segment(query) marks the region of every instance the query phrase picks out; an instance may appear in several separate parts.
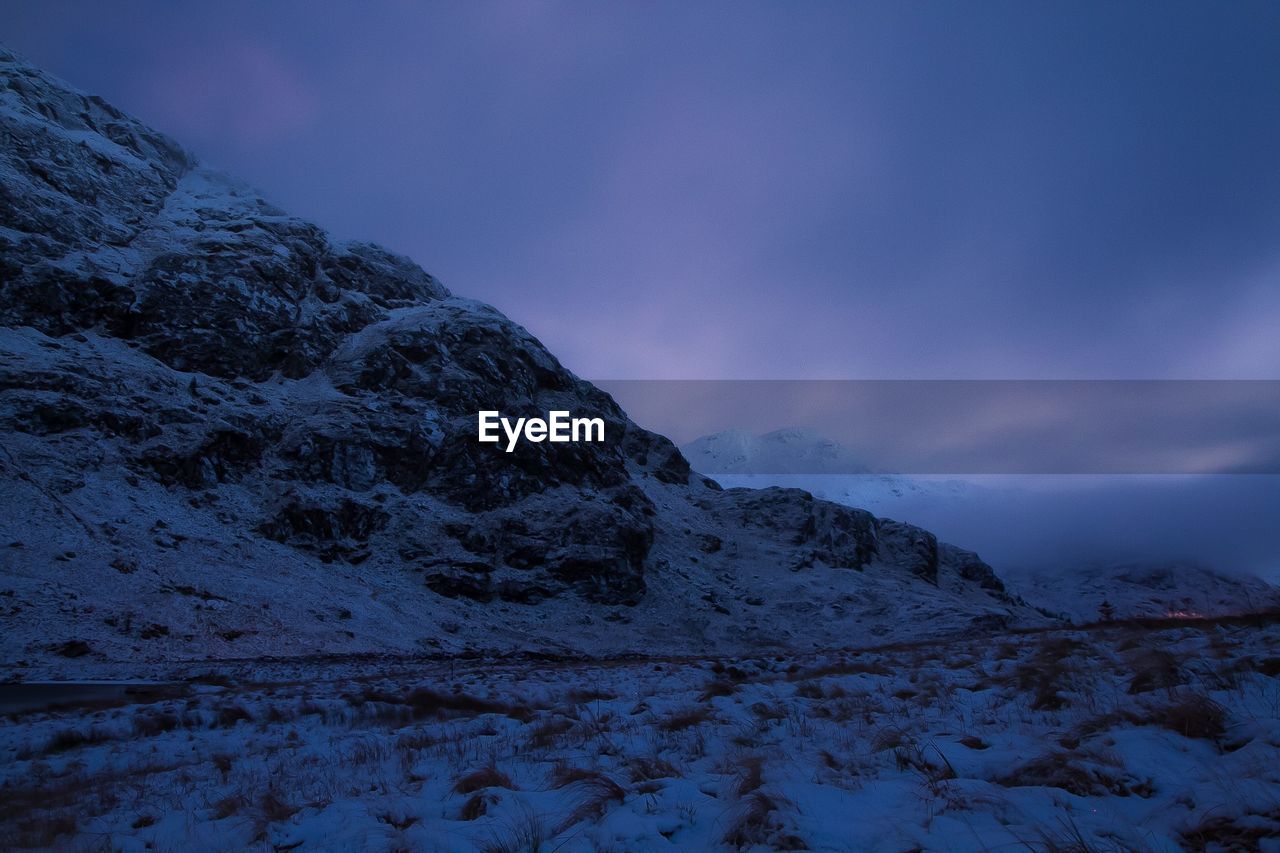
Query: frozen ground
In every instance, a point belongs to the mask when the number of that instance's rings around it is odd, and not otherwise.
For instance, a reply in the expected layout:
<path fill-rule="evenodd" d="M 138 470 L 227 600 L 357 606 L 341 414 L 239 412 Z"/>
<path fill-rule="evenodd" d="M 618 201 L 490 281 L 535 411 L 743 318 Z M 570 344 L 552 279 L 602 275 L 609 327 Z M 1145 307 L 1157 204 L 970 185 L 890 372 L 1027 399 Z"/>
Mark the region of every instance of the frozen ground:
<path fill-rule="evenodd" d="M 287 849 L 525 850 L 784 849 L 845 850 L 1063 850 L 1280 849 L 1280 621 L 1274 618 L 1123 624 L 868 650 L 724 660 L 651 659 L 607 662 L 364 662 L 193 670 L 181 688 L 124 706 L 109 698 L 92 709 L 10 715 L 0 731 L 0 835 L 5 845 L 124 850 Z"/>

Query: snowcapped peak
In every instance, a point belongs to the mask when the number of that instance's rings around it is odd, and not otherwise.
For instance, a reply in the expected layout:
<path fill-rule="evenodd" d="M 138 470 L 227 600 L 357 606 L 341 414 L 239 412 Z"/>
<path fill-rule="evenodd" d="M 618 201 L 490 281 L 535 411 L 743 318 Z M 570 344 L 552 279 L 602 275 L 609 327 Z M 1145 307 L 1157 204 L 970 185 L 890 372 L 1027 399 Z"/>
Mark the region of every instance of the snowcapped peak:
<path fill-rule="evenodd" d="M 808 428 L 788 427 L 757 435 L 741 429 L 731 429 L 701 437 L 685 445 L 682 450 L 695 469 L 708 474 L 864 474 L 872 472 L 852 451 Z"/>

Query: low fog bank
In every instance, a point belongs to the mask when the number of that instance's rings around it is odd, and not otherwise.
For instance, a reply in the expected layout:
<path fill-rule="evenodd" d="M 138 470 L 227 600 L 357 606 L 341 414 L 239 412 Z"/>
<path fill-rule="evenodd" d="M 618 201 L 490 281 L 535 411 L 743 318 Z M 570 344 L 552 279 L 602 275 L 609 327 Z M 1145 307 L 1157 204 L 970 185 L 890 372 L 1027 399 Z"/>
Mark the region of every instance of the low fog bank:
<path fill-rule="evenodd" d="M 999 571 L 1024 573 L 1066 570 L 1074 566 L 1141 561 L 1195 561 L 1223 572 L 1255 575 L 1277 585 L 1280 578 L 1280 475 L 1127 476 L 1051 475 L 952 477 L 945 478 L 857 475 L 723 475 L 716 478 L 723 485 L 757 487 L 774 485 L 804 488 L 823 498 L 865 508 L 877 514 L 926 527 L 943 540 L 976 551 Z"/>

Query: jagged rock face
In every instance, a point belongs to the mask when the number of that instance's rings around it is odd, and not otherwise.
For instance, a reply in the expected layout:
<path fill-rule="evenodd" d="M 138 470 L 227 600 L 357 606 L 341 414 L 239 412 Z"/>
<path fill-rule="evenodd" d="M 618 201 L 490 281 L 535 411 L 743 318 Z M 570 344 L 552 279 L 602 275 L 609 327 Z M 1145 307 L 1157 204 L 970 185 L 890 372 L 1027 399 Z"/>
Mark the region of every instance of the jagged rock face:
<path fill-rule="evenodd" d="M 503 509 L 494 530 L 520 527 L 550 578 L 548 590 L 598 582 L 601 598 L 634 598 L 643 588 L 641 567 L 653 534 L 642 494 L 630 489 L 628 464 L 652 465 L 647 455 L 656 450 L 657 472 L 669 475 L 682 459 L 664 439 L 636 429 L 608 396 L 572 376 L 530 335 L 490 308 L 451 298 L 446 289 L 408 260 L 366 243 L 335 244 L 316 226 L 283 213 L 253 192 L 201 167 L 176 144 L 93 98 L 68 93 L 9 59 L 5 67 L 5 193 L 0 211 L 6 323 L 62 337 L 93 329 L 150 355 L 170 371 L 150 370 L 145 386 L 194 401 L 161 404 L 149 393 L 120 406 L 125 390 L 109 371 L 97 377 L 69 358 L 55 382 L 20 375 L 23 366 L 10 362 L 9 424 L 17 430 L 49 433 L 87 427 L 134 440 L 126 464 L 165 483 L 197 490 L 244 478 L 330 485 L 358 494 L 389 483 L 405 496 L 426 492 L 474 512 Z M 355 512 L 361 501 L 344 497 L 288 501 L 256 526 L 265 535 L 332 558 L 353 553 L 387 522 L 385 510 Z M 607 418 L 607 445 L 523 443 L 510 455 L 474 442 L 476 411 L 493 408 L 510 415 L 543 415 L 552 408 L 571 408 Z M 284 413 L 253 404 L 252 382 L 310 377 L 323 373 L 341 397 Z M 601 492 L 603 500 L 580 513 L 568 508 L 553 519 L 524 519 L 514 505 L 560 485 Z M 221 378 L 237 384 L 227 399 L 195 378 L 185 390 L 175 373 Z M 484 551 L 496 563 L 505 557 L 496 544 Z"/>
<path fill-rule="evenodd" d="M 772 487 L 763 489 L 729 489 L 715 502 L 724 505 L 716 508 L 727 516 L 728 521 L 746 528 L 763 529 L 798 548 L 801 566 L 808 567 L 818 562 L 834 568 L 862 569 L 879 554 L 876 519 L 868 512 L 815 499 L 809 493 L 797 490 Z"/>
<path fill-rule="evenodd" d="M 905 566 L 913 574 L 933 584 L 937 584 L 939 561 L 939 547 L 936 537 L 931 533 L 907 524 L 886 519 L 880 521 L 878 530 L 881 542 L 881 549 L 888 559 Z M 976 576 L 966 579 L 977 580 Z"/>
<path fill-rule="evenodd" d="M 944 543 L 937 547 L 943 560 L 954 566 L 958 575 L 964 580 L 977 583 L 982 588 L 1002 595 L 1006 592 L 1005 585 L 996 575 L 992 567 L 984 562 L 973 552 Z"/>
<path fill-rule="evenodd" d="M 112 259 L 123 253 L 153 221 L 193 162 L 177 144 L 131 119 L 98 98 L 69 91 L 0 52 L 2 126 L 0 207 L 4 212 L 4 230 L 0 232 L 0 316 L 8 325 L 28 325 L 53 334 L 62 334 L 121 315 L 133 301 L 133 293 L 111 274 Z M 67 270 L 73 270 L 79 286 L 66 287 Z"/>
<path fill-rule="evenodd" d="M 202 566 L 211 586 L 222 573 L 251 581 L 273 573 L 271 553 L 298 572 L 344 571 L 374 589 L 398 587 L 430 623 L 435 605 L 472 620 L 489 618 L 470 608 L 571 599 L 594 607 L 642 604 L 655 578 L 689 630 L 707 631 L 701 612 L 730 613 L 723 595 L 682 586 L 681 564 L 726 579 L 748 558 L 799 571 L 884 569 L 914 583 L 938 584 L 939 548 L 931 534 L 790 490 L 725 490 L 695 474 L 669 440 L 637 427 L 607 394 L 572 375 L 529 333 L 490 307 L 454 296 L 412 262 L 371 244 L 334 241 L 318 227 L 280 211 L 247 187 L 204 167 L 172 140 L 0 52 L 0 425 L 7 435 L 0 489 L 7 499 L 48 502 L 39 519 L 65 539 L 86 542 L 112 583 L 149 584 L 158 591 L 206 588 L 163 575 Z M 605 419 L 604 443 L 520 443 L 513 452 L 476 441 L 476 415 L 483 408 L 517 418 L 561 410 Z M 5 565 L 39 574 L 40 558 L 15 527 Z M 140 520 L 157 509 L 187 515 L 191 533 L 177 532 L 170 519 Z M 961 561 L 966 577 L 990 588 L 990 568 Z M 235 600 L 229 591 L 194 597 L 204 610 Z M 155 635 L 199 645 L 199 626 Z M 334 595 L 352 595 L 361 587 L 345 582 Z M 648 630 L 671 633 L 655 615 Z M 253 634 L 240 626 L 216 636 Z M 199 557 L 175 556 L 199 544 Z"/>
<path fill-rule="evenodd" d="M 543 510 L 535 516 L 521 511 L 506 510 L 479 516 L 471 523 L 455 523 L 446 530 L 474 559 L 427 562 L 427 585 L 444 595 L 459 595 L 482 601 L 495 598 L 526 603 L 553 595 L 558 588 L 570 587 L 592 602 L 636 605 L 645 591 L 644 574 L 645 560 L 653 543 L 652 504 L 642 491 L 632 486 L 613 492 L 607 500 L 565 501 L 562 495 L 540 495 L 531 501 Z"/>

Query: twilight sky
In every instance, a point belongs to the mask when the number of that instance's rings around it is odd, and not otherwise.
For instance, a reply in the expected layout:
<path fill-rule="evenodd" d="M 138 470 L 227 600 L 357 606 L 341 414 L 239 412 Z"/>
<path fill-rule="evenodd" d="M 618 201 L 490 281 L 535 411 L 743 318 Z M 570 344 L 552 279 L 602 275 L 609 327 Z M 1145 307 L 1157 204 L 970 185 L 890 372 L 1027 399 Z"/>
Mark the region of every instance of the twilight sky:
<path fill-rule="evenodd" d="M 283 206 L 344 236 L 372 239 L 411 256 L 458 293 L 492 302 L 536 334 L 575 372 L 599 378 L 1280 378 L 1280 4 L 1269 2 L 696 3 L 636 2 L 120 3 L 0 0 L 0 40 L 29 59 L 170 133 L 210 163 L 247 178 Z"/>

